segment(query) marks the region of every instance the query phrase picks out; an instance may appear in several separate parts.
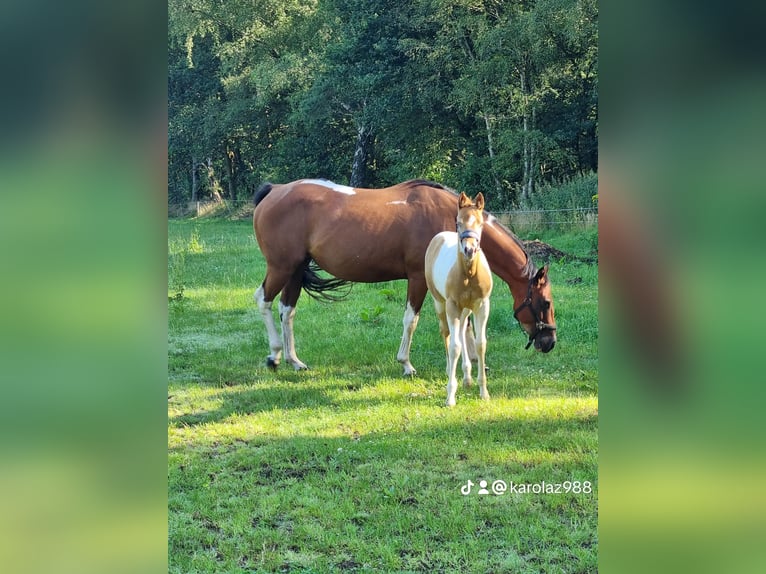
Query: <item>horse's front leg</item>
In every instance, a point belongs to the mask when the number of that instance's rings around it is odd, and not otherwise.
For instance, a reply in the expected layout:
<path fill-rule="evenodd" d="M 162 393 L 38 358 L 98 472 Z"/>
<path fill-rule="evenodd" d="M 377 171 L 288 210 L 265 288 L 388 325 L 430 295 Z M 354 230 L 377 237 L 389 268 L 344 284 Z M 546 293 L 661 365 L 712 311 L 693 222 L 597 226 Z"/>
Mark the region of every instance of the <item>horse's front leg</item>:
<path fill-rule="evenodd" d="M 448 377 L 446 406 L 450 407 L 455 406 L 457 386 L 456 372 L 458 359 L 462 352 L 461 327 L 460 312 L 455 305 L 448 301 L 447 306 L 447 321 L 449 329 L 449 334 L 447 364 L 447 373 Z"/>
<path fill-rule="evenodd" d="M 490 397 L 487 388 L 487 380 L 485 364 L 485 356 L 487 343 L 486 330 L 490 309 L 490 300 L 488 296 L 480 304 L 478 308 L 475 312 L 476 322 L 475 320 L 476 332 L 476 349 L 478 357 L 478 374 L 480 389 L 480 397 L 487 401 Z"/>

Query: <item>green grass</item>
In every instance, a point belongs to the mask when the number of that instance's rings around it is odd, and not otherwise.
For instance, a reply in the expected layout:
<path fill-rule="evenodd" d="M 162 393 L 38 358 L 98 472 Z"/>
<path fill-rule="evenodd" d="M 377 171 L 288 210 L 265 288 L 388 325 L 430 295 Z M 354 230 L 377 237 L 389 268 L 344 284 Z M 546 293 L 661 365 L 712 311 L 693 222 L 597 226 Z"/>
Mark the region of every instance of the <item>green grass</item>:
<path fill-rule="evenodd" d="M 443 408 L 446 392 L 445 358 L 430 297 L 425 302 L 411 356 L 419 375 L 405 380 L 395 356 L 400 342 L 406 283 L 355 285 L 347 300 L 331 304 L 300 298 L 295 324 L 298 355 L 312 370 L 298 373 L 284 363 L 275 374 L 264 366 L 268 348 L 264 326 L 252 298 L 266 269 L 248 222 L 188 220 L 168 222 L 169 342 L 168 442 L 169 446 L 169 568 L 171 572 L 567 572 L 597 571 L 597 267 L 580 263 L 551 263 L 559 342 L 549 355 L 524 350 L 526 339 L 512 317 L 512 300 L 506 286 L 497 280 L 488 330 L 489 402 L 479 400 L 477 387 L 458 390 L 456 408 Z M 590 481 L 592 493 L 477 495 L 479 480 L 518 483 Z M 544 239 L 560 249 L 589 257 L 590 239 L 564 235 Z M 459 489 L 470 480 L 477 484 L 470 495 L 462 496 Z"/>

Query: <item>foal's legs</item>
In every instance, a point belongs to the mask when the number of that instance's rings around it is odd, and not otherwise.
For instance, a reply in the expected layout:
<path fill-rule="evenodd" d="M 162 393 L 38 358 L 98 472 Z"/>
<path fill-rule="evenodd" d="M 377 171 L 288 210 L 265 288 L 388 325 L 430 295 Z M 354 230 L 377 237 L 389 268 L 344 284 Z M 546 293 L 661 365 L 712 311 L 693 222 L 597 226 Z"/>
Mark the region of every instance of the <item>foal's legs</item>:
<path fill-rule="evenodd" d="M 472 326 L 468 316 L 467 315 L 464 322 L 461 326 L 462 358 L 463 386 L 468 389 L 472 383 L 472 363 L 471 352 L 472 350 L 475 356 L 476 351 L 475 344 L 473 340 Z"/>
<path fill-rule="evenodd" d="M 465 327 L 470 310 L 466 309 L 462 310 L 452 301 L 448 300 L 446 303 L 446 313 L 449 330 L 448 361 L 448 374 L 447 397 L 446 406 L 450 407 L 456 405 L 456 398 L 457 384 L 456 373 L 458 357 L 462 355 L 463 349 L 462 333 Z"/>
<path fill-rule="evenodd" d="M 486 299 L 482 300 L 475 312 L 476 322 L 475 321 L 476 331 L 476 349 L 478 357 L 478 373 L 480 389 L 480 397 L 486 401 L 490 398 L 487 388 L 487 381 L 485 365 L 485 355 L 487 342 L 486 335 L 486 328 L 489 316 L 490 308 L 490 300 L 488 296 Z"/>
<path fill-rule="evenodd" d="M 465 334 L 465 345 L 467 349 L 469 359 L 473 362 L 476 362 L 478 359 L 474 331 L 474 322 L 469 319 Z"/>

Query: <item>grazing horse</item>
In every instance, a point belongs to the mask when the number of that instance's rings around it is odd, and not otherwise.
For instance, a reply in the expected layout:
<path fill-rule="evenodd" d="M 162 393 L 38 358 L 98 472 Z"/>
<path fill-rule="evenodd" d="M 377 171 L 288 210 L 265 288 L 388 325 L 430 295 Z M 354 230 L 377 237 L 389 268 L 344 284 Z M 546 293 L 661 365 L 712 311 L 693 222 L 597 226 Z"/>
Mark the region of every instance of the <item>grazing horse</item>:
<path fill-rule="evenodd" d="M 471 385 L 471 363 L 465 341 L 469 315 L 473 312 L 476 318 L 476 350 L 478 358 L 478 371 L 481 399 L 489 400 L 486 384 L 485 355 L 486 345 L 486 329 L 490 308 L 490 298 L 493 282 L 489 263 L 480 248 L 481 235 L 484 222 L 483 212 L 484 198 L 480 192 L 476 197 L 474 203 L 462 192 L 458 199 L 457 232 L 445 231 L 437 234 L 429 244 L 425 257 L 425 277 L 428 288 L 431 292 L 447 354 L 447 368 L 448 380 L 446 406 L 455 406 L 457 386 L 456 373 L 458 356 L 462 355 L 463 381 L 466 388 Z"/>
<path fill-rule="evenodd" d="M 270 348 L 267 365 L 276 369 L 282 356 L 297 370 L 308 368 L 298 359 L 295 349 L 293 327 L 297 300 L 303 288 L 311 296 L 324 297 L 347 282 L 379 282 L 401 279 L 408 279 L 406 308 L 403 321 L 403 335 L 396 359 L 403 365 L 405 376 L 416 372 L 409 359 L 412 338 L 427 290 L 424 267 L 425 252 L 432 238 L 442 231 L 454 229 L 458 196 L 437 183 L 413 180 L 382 189 L 359 189 L 336 184 L 326 180 L 305 179 L 282 185 L 263 184 L 256 193 L 253 223 L 256 238 L 267 263 L 266 276 L 254 296 L 266 326 Z M 537 269 L 516 237 L 491 215 L 485 221 L 481 246 L 493 272 L 508 284 L 514 300 L 514 315 L 529 337 L 528 348 L 533 342 L 536 350 L 548 353 L 557 341 L 554 309 L 546 267 Z M 280 339 L 272 311 L 273 301 L 280 292 L 279 310 L 282 332 Z M 335 278 L 322 278 L 316 272 L 317 266 Z"/>

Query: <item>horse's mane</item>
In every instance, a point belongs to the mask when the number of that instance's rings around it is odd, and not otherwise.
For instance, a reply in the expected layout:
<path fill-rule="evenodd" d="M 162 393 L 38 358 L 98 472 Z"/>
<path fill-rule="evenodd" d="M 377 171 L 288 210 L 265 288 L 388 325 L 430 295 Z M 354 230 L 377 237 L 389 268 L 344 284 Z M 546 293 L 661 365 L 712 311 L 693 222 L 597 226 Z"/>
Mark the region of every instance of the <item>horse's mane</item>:
<path fill-rule="evenodd" d="M 496 217 L 492 216 L 493 220 L 492 223 L 498 227 L 509 236 L 523 252 L 526 258 L 526 262 L 522 272 L 528 277 L 534 276 L 538 270 L 532 259 L 520 239 L 506 226 Z"/>
<path fill-rule="evenodd" d="M 498 218 L 493 216 L 493 223 L 509 236 L 524 254 L 526 258 L 526 262 L 522 271 L 526 276 L 531 277 L 535 275 L 538 270 L 526 249 L 520 239 L 506 226 L 500 222 Z M 439 183 L 423 179 L 416 179 L 405 182 L 405 183 L 412 186 L 423 185 L 447 191 L 454 195 L 458 195 L 457 191 L 451 188 L 445 186 Z"/>

